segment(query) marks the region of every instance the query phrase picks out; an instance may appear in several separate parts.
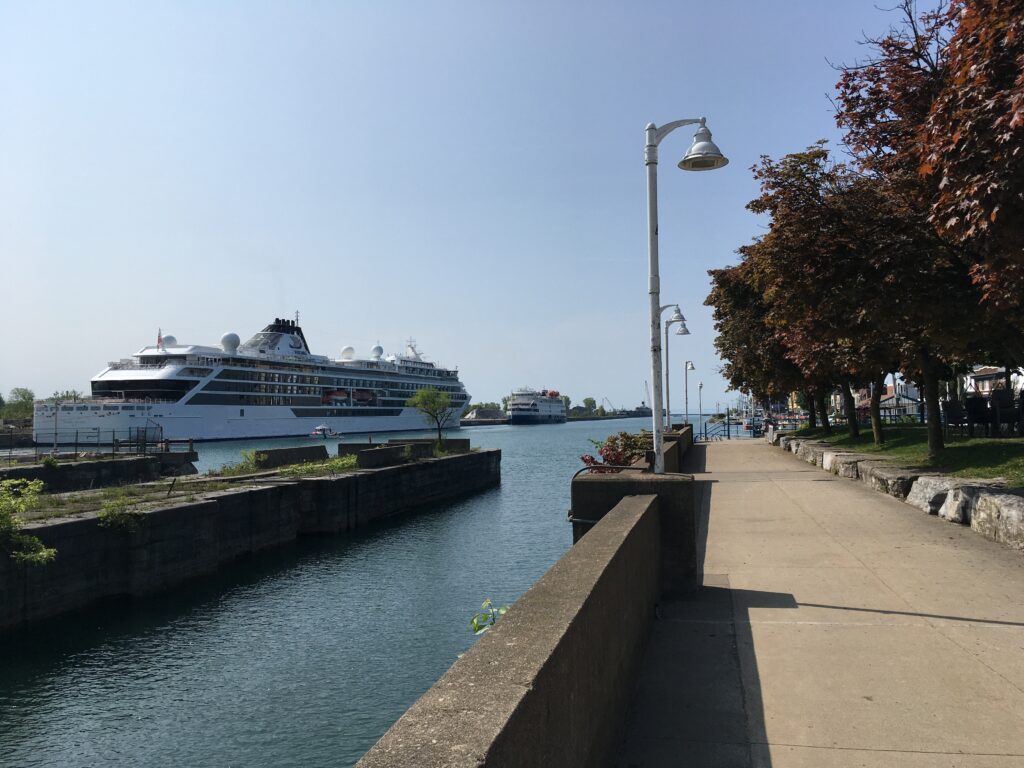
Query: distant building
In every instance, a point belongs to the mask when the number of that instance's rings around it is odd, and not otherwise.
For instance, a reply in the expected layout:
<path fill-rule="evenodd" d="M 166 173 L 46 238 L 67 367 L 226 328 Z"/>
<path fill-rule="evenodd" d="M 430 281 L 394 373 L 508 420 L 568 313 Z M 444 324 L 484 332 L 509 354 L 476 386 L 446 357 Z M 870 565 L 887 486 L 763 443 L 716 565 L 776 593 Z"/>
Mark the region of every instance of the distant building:
<path fill-rule="evenodd" d="M 965 378 L 964 385 L 965 392 L 973 394 L 988 395 L 994 389 L 1003 387 L 1007 370 L 1003 367 L 980 365 L 975 367 Z M 1011 387 L 1014 392 L 1021 390 L 1021 376 L 1019 370 L 1012 370 L 1011 375 Z"/>

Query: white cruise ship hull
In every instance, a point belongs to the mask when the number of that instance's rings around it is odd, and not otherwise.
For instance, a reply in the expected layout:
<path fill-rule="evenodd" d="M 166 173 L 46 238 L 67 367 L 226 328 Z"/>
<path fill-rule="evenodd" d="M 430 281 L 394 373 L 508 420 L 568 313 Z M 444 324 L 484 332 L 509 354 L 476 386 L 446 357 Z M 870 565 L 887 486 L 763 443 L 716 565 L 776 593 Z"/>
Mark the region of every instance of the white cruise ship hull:
<path fill-rule="evenodd" d="M 434 429 L 415 408 L 403 408 L 397 416 L 296 417 L 290 407 L 248 406 L 243 409 L 229 406 L 158 404 L 148 405 L 99 405 L 90 405 L 68 405 L 72 410 L 58 412 L 56 422 L 57 444 L 110 444 L 114 437 L 122 441 L 145 432 L 152 439 L 211 441 L 219 440 L 310 436 L 317 427 L 326 426 L 337 435 Z M 55 425 L 52 409 L 40 412 L 37 408 L 32 436 L 37 444 L 48 445 L 53 443 Z M 459 428 L 460 410 L 445 424 L 446 429 Z"/>
<path fill-rule="evenodd" d="M 37 444 L 107 444 L 127 440 L 215 440 L 302 437 L 316 433 L 337 435 L 433 429 L 420 411 L 406 405 L 416 393 L 428 389 L 447 396 L 452 412 L 445 426 L 456 429 L 470 399 L 455 369 L 443 368 L 423 359 L 410 339 L 404 355 L 385 355 L 378 344 L 367 359 L 356 359 L 350 346 L 336 359 L 311 354 L 299 322 L 277 318 L 242 345 L 237 334 L 224 334 L 220 347 L 178 343 L 174 337 L 158 334 L 157 345 L 144 347 L 129 358 L 111 363 L 91 380 L 91 399 L 38 401 L 34 408 L 34 438 Z"/>

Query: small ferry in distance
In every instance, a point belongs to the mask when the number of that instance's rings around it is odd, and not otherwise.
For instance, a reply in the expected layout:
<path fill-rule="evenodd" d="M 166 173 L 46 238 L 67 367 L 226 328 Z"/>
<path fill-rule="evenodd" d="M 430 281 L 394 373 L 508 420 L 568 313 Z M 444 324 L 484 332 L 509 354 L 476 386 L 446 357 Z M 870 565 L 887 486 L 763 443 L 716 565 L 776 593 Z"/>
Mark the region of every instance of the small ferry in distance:
<path fill-rule="evenodd" d="M 455 409 L 445 426 L 455 429 L 470 399 L 455 370 L 425 361 L 410 338 L 403 354 L 385 354 L 381 345 L 374 346 L 368 359 L 357 359 L 351 345 L 342 349 L 338 360 L 311 353 L 298 320 L 277 319 L 243 343 L 235 333 L 224 334 L 218 347 L 179 343 L 173 336 L 158 333 L 156 346 L 145 346 L 130 358 L 112 362 L 91 380 L 91 398 L 70 402 L 37 402 L 34 409 L 33 437 L 37 444 L 100 441 L 138 434 L 155 435 L 157 439 L 220 440 L 224 439 L 322 436 L 380 431 L 424 430 L 428 427 L 419 411 L 405 404 L 418 389 L 432 388 L 448 393 Z"/>
<path fill-rule="evenodd" d="M 509 400 L 507 408 L 507 414 L 512 425 L 522 424 L 566 423 L 566 412 L 565 405 L 558 391 L 552 390 L 536 390 L 524 388 L 513 392 Z"/>

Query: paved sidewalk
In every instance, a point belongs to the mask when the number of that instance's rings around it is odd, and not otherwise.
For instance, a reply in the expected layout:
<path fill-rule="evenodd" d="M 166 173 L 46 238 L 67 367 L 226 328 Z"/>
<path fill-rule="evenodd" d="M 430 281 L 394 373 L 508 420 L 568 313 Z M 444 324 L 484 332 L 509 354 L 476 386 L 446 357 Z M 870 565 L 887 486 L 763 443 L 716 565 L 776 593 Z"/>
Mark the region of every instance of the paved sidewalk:
<path fill-rule="evenodd" d="M 756 766 L 760 768 L 907 767 L 1024 768 L 1024 555 L 846 479 L 834 477 L 760 441 L 733 441 L 693 447 L 686 470 L 696 474 L 703 521 L 704 587 L 690 599 L 663 605 L 647 653 L 618 766 Z"/>

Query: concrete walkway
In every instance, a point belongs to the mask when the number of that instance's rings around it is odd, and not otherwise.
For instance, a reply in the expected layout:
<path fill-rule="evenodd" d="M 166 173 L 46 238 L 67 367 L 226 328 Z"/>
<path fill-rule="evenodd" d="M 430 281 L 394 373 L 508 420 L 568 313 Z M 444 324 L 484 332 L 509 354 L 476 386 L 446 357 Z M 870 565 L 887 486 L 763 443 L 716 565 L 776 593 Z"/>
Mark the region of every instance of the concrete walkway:
<path fill-rule="evenodd" d="M 663 605 L 647 653 L 618 766 L 749 766 L 782 768 L 885 767 L 1024 768 L 1024 555 L 866 488 L 862 483 L 830 475 L 760 441 L 733 441 L 693 447 L 687 469 L 698 478 L 704 552 L 704 587 L 689 600 Z"/>

